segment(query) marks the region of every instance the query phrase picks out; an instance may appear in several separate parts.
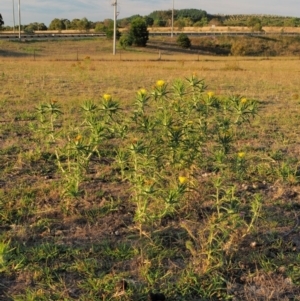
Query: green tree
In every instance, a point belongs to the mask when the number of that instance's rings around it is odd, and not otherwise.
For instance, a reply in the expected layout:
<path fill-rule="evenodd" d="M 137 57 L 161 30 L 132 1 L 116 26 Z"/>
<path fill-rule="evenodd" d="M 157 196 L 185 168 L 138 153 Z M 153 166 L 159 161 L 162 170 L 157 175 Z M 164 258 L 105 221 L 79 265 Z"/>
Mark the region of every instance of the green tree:
<path fill-rule="evenodd" d="M 82 18 L 81 21 L 80 19 L 78 23 L 77 21 L 77 29 L 84 31 L 88 31 L 89 30 L 91 26 L 89 25 L 91 25 L 87 18 Z"/>
<path fill-rule="evenodd" d="M 153 21 L 155 22 L 152 24 L 156 27 L 165 27 L 167 23 L 165 20 L 157 19 Z"/>
<path fill-rule="evenodd" d="M 41 30 L 42 31 L 43 30 L 47 30 L 48 29 L 46 25 L 43 23 L 38 23 L 37 28 L 37 30 Z"/>
<path fill-rule="evenodd" d="M 185 48 L 189 48 L 191 45 L 191 40 L 189 38 L 185 33 L 181 33 L 178 37 L 177 39 L 177 43 L 180 47 Z"/>
<path fill-rule="evenodd" d="M 49 30 L 63 30 L 65 29 L 65 25 L 63 21 L 60 19 L 56 18 L 52 20 L 49 26 Z"/>
<path fill-rule="evenodd" d="M 154 22 L 154 19 L 148 16 L 145 16 L 144 18 L 147 25 L 148 26 L 153 26 Z"/>
<path fill-rule="evenodd" d="M 102 22 L 98 22 L 95 27 L 95 32 L 98 32 L 105 33 L 107 38 L 111 39 L 112 37 L 113 39 L 114 29 L 114 21 L 110 19 L 106 19 Z M 121 35 L 120 31 L 117 28 L 116 37 L 118 39 L 119 39 Z"/>
<path fill-rule="evenodd" d="M 75 19 L 72 20 L 70 24 L 70 29 L 71 29 L 75 30 L 79 28 L 79 25 L 80 19 L 75 18 Z"/>
<path fill-rule="evenodd" d="M 24 29 L 24 33 L 30 35 L 34 34 L 34 27 L 31 25 L 26 25 L 28 26 L 24 26 L 23 31 Z"/>
<path fill-rule="evenodd" d="M 102 23 L 104 22 L 97 22 L 97 23 L 95 27 L 95 32 L 97 32 L 104 33 L 106 30 L 106 26 Z"/>
<path fill-rule="evenodd" d="M 194 27 L 200 27 L 207 26 L 208 22 L 208 18 L 207 17 L 203 17 L 202 19 L 198 21 L 193 24 Z"/>
<path fill-rule="evenodd" d="M 248 20 L 247 24 L 249 28 L 250 27 L 253 31 L 261 31 L 262 29 L 262 24 L 261 20 L 257 17 L 250 17 Z"/>
<path fill-rule="evenodd" d="M 118 23 L 119 26 L 124 28 L 129 26 L 130 22 L 128 18 L 126 18 L 119 20 Z"/>
<path fill-rule="evenodd" d="M 114 26 L 114 20 L 110 19 L 106 19 L 103 21 L 103 25 L 107 28 L 111 28 L 109 27 L 113 28 Z"/>
<path fill-rule="evenodd" d="M 207 17 L 207 15 L 206 11 L 201 10 L 197 9 L 183 9 L 181 10 L 177 10 L 177 15 L 176 13 L 177 18 L 189 18 L 192 22 L 193 23 L 201 20 L 202 18 Z"/>
<path fill-rule="evenodd" d="M 160 26 L 158 27 L 166 26 L 169 19 L 170 21 L 172 17 L 172 10 L 168 10 L 166 11 L 155 11 L 151 13 L 151 14 L 147 16 L 150 17 L 154 20 L 154 26 Z M 175 9 L 174 13 L 174 17 L 176 20 L 176 13 L 177 11 Z"/>
<path fill-rule="evenodd" d="M 299 21 L 300 19 L 298 18 L 288 18 L 284 20 L 284 26 L 289 27 L 295 27 L 299 26 L 300 22 Z"/>
<path fill-rule="evenodd" d="M 47 30 L 47 28 L 45 24 L 43 23 L 34 22 L 29 24 L 24 27 L 24 30 L 31 31 L 31 32 L 38 31 Z"/>
<path fill-rule="evenodd" d="M 0 30 L 1 28 L 4 24 L 4 23 L 1 13 L 0 16 Z"/>
<path fill-rule="evenodd" d="M 185 26 L 186 25 L 184 20 L 181 18 L 179 19 L 174 22 L 174 26 L 178 28 L 178 30 L 182 30 Z"/>
<path fill-rule="evenodd" d="M 60 20 L 64 23 L 65 27 L 66 30 L 70 29 L 71 26 L 70 25 L 71 23 L 69 19 L 62 19 Z"/>
<path fill-rule="evenodd" d="M 129 29 L 129 34 L 133 42 L 133 45 L 138 46 L 142 46 L 142 47 L 146 46 L 147 42 L 149 38 L 149 33 L 147 29 L 147 25 L 145 19 L 140 17 L 138 17 L 131 22 L 130 31 Z"/>

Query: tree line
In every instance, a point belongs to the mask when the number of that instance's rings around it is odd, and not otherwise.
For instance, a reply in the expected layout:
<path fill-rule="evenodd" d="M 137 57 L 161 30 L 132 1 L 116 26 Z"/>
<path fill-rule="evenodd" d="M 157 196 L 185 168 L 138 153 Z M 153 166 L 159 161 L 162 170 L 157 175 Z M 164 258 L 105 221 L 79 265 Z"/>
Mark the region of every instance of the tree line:
<path fill-rule="evenodd" d="M 205 11 L 200 9 L 181 9 L 179 10 L 174 10 L 174 27 L 181 29 L 184 27 L 198 27 L 215 25 L 216 26 L 241 26 L 255 28 L 256 30 L 266 26 L 295 27 L 300 27 L 300 18 L 268 15 L 229 15 L 209 14 Z M 109 36 L 113 27 L 113 20 L 109 19 L 95 22 L 91 21 L 86 18 L 72 20 L 55 18 L 50 23 L 48 27 L 43 23 L 36 22 L 24 25 L 21 26 L 21 29 L 28 32 L 32 32 L 42 30 L 74 30 L 87 31 L 92 29 L 99 32 L 107 32 Z M 126 18 L 118 19 L 117 23 L 119 28 L 125 28 L 129 27 L 134 19 L 143 17 L 148 27 L 160 27 L 171 26 L 172 20 L 172 10 L 156 10 L 145 16 L 136 15 Z M 13 30 L 13 28 L 9 26 L 4 26 L 4 21 L 0 13 L 0 28 L 3 30 Z"/>
<path fill-rule="evenodd" d="M 21 30 L 25 31 L 26 32 L 43 31 L 48 30 L 80 30 L 87 31 L 91 29 L 95 29 L 97 23 L 101 23 L 99 22 L 94 22 L 90 21 L 86 18 L 69 20 L 67 19 L 61 19 L 55 18 L 50 22 L 49 26 L 47 26 L 43 23 L 34 22 L 25 25 L 21 25 Z M 3 26 L 4 22 L 2 18 L 0 18 L 0 28 L 3 30 L 13 30 L 13 27 L 9 26 Z M 2 23 L 1 25 L 1 21 L 2 19 Z M 18 27 L 17 25 L 16 28 Z"/>

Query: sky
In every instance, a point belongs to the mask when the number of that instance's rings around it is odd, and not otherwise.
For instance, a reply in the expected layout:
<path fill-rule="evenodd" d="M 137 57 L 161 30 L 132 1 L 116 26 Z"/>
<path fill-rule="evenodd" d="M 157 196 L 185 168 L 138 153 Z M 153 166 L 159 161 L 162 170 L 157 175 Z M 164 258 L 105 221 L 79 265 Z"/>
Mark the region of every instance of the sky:
<path fill-rule="evenodd" d="M 285 16 L 300 17 L 300 0 L 209 0 L 163 0 L 165 1 L 154 0 L 0 0 L 0 12 L 6 25 L 13 26 L 13 5 L 15 13 L 15 23 L 18 24 L 18 5 L 20 1 L 21 21 L 22 24 L 27 24 L 35 22 L 42 23 L 49 27 L 50 22 L 55 18 L 72 20 L 76 18 L 80 19 L 85 17 L 91 21 L 102 21 L 105 19 L 113 19 L 113 10 L 112 3 L 117 1 L 118 5 L 119 18 L 125 18 L 137 14 L 143 16 L 147 15 L 156 10 L 165 10 L 172 9 L 173 3 L 175 9 L 181 9 L 192 8 L 204 10 L 210 14 L 264 14 Z"/>

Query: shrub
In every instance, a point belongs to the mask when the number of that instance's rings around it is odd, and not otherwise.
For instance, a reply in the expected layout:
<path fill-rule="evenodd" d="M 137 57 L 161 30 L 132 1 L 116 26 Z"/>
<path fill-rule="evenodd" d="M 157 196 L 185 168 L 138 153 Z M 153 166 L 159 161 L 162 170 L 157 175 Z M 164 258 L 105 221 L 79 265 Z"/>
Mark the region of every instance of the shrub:
<path fill-rule="evenodd" d="M 177 43 L 180 47 L 185 48 L 189 48 L 191 45 L 191 40 L 189 38 L 185 33 L 181 33 L 178 37 L 177 39 Z"/>
<path fill-rule="evenodd" d="M 122 34 L 119 40 L 119 43 L 121 47 L 125 49 L 126 47 L 131 46 L 132 46 L 133 42 L 133 40 L 131 35 L 127 33 L 123 33 L 125 34 Z"/>
<path fill-rule="evenodd" d="M 105 30 L 106 36 L 108 39 L 112 39 L 114 34 L 114 28 L 108 28 Z M 117 29 L 116 34 L 116 39 L 119 39 L 121 35 L 120 31 Z"/>
<path fill-rule="evenodd" d="M 145 19 L 138 17 L 132 21 L 129 33 L 130 37 L 131 35 L 132 43 L 136 46 L 146 46 L 147 42 L 149 38 L 149 33 L 147 29 L 147 25 Z"/>

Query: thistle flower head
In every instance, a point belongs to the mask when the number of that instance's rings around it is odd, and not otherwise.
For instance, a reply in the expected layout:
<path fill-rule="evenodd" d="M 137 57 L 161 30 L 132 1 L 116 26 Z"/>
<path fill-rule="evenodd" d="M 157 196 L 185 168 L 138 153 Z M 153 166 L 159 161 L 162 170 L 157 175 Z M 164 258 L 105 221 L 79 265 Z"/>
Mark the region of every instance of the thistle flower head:
<path fill-rule="evenodd" d="M 74 140 L 76 142 L 80 142 L 78 141 L 82 140 L 82 136 L 80 134 L 76 136 Z"/>
<path fill-rule="evenodd" d="M 183 176 L 179 176 L 178 179 L 180 184 L 184 184 L 188 181 L 187 177 Z"/>
<path fill-rule="evenodd" d="M 109 94 L 104 94 L 103 96 L 103 100 L 104 99 L 107 101 L 111 100 L 112 96 Z"/>
<path fill-rule="evenodd" d="M 157 80 L 156 85 L 158 87 L 163 87 L 165 85 L 165 81 L 163 80 Z"/>
<path fill-rule="evenodd" d="M 207 93 L 208 97 L 211 98 L 214 96 L 214 92 L 210 91 L 208 92 Z"/>
<path fill-rule="evenodd" d="M 141 88 L 137 93 L 139 94 L 137 95 L 144 96 L 147 94 L 147 90 L 143 88 Z"/>
<path fill-rule="evenodd" d="M 243 159 L 245 156 L 246 155 L 245 152 L 238 152 L 238 154 L 237 154 L 239 159 Z"/>

